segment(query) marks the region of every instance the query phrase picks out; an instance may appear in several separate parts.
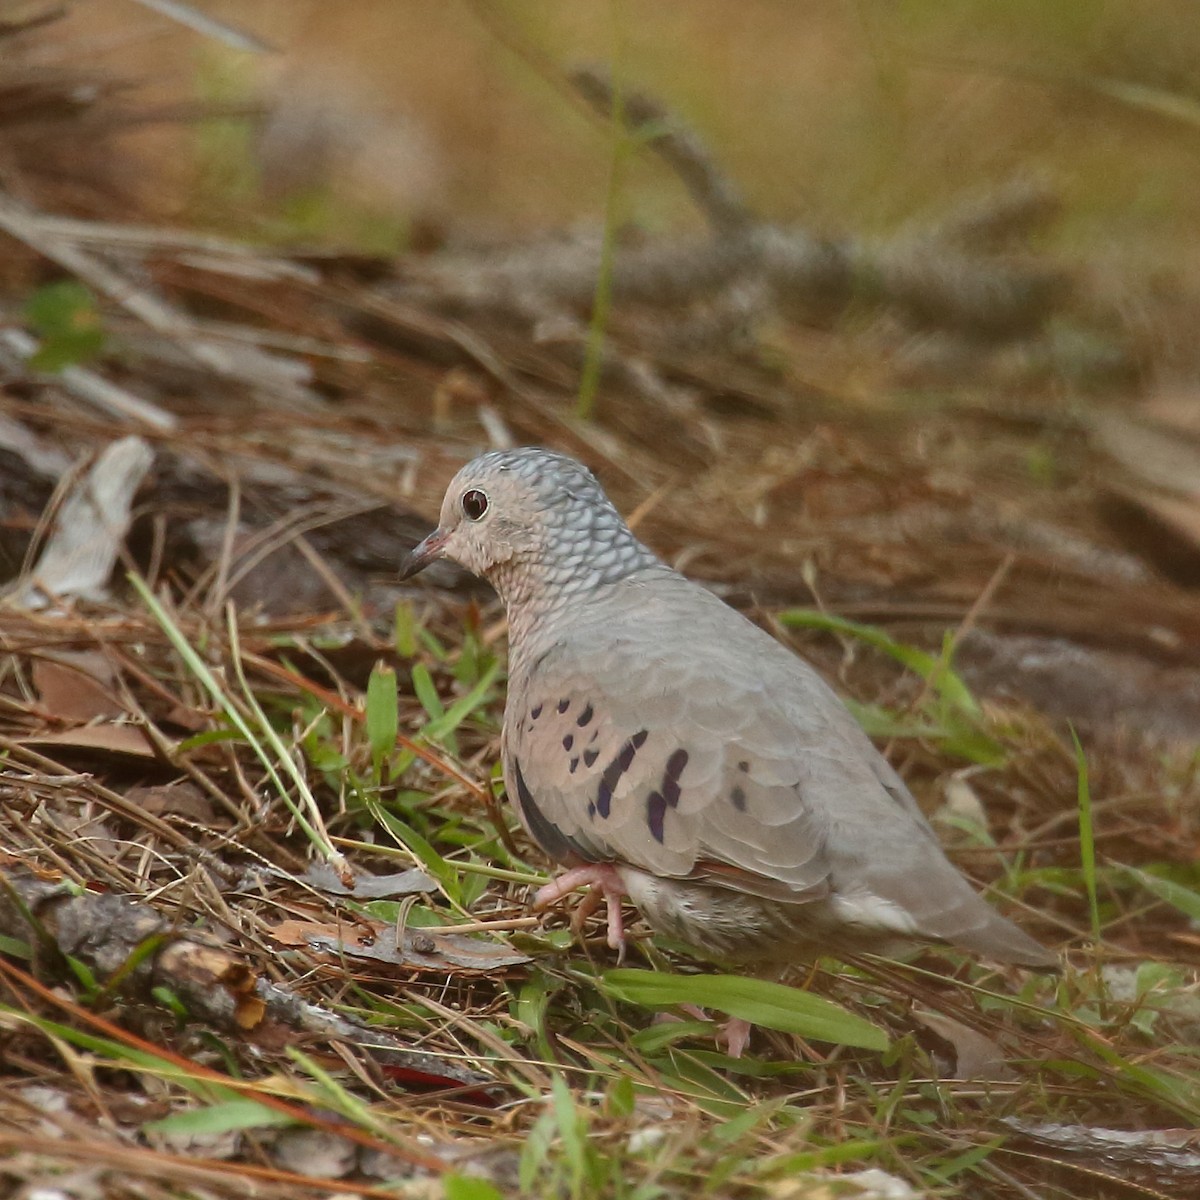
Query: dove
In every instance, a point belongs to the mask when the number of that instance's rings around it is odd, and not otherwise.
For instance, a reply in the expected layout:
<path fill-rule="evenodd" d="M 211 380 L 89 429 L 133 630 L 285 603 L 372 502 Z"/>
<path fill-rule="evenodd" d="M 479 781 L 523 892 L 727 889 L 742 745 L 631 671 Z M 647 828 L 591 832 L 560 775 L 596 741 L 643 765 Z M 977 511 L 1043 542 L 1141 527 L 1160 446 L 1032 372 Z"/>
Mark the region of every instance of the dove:
<path fill-rule="evenodd" d="M 509 669 L 501 746 L 506 791 L 527 833 L 565 871 L 534 897 L 542 908 L 587 885 L 586 912 L 607 901 L 609 944 L 622 953 L 626 942 L 620 902 L 628 896 L 654 932 L 687 944 L 710 961 L 778 969 L 824 954 L 883 952 L 914 944 L 947 944 L 992 961 L 1053 970 L 1057 957 L 987 903 L 945 855 L 913 796 L 832 689 L 811 666 L 714 594 L 671 568 L 636 538 L 589 470 L 568 456 L 533 447 L 485 453 L 461 469 L 447 487 L 437 529 L 415 548 L 400 569 L 406 579 L 442 557 L 458 563 L 496 588 L 508 617 Z"/>

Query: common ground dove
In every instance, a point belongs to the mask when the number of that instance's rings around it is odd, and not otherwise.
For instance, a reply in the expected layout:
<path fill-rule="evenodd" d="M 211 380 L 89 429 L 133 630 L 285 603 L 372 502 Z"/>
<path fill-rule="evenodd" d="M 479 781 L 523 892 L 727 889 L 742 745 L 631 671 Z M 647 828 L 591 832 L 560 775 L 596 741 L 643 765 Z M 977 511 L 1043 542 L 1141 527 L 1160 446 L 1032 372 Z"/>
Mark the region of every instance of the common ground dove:
<path fill-rule="evenodd" d="M 988 905 L 948 860 L 909 790 L 815 670 L 711 593 L 670 568 L 637 540 L 590 472 L 572 459 L 536 447 L 488 453 L 466 465 L 448 486 L 437 529 L 415 548 L 401 570 L 405 579 L 444 556 L 492 583 L 507 608 L 511 659 L 501 752 L 507 790 L 527 831 L 551 858 L 570 868 L 535 897 L 543 906 L 588 883 L 608 902 L 610 945 L 624 949 L 619 898 L 628 894 L 653 928 L 717 960 L 763 967 L 841 951 L 878 950 L 914 942 L 947 942 L 995 961 L 1052 969 L 1057 958 Z"/>

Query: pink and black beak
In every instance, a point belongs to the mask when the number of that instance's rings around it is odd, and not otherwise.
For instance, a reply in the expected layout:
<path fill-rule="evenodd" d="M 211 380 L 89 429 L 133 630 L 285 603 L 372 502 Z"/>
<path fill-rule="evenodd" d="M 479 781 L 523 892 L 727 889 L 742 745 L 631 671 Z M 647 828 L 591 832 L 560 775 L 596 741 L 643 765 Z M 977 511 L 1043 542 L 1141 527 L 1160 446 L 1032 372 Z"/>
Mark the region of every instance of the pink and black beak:
<path fill-rule="evenodd" d="M 399 571 L 399 579 L 403 581 L 411 578 L 442 556 L 449 535 L 440 529 L 436 529 L 417 545 L 402 562 Z"/>

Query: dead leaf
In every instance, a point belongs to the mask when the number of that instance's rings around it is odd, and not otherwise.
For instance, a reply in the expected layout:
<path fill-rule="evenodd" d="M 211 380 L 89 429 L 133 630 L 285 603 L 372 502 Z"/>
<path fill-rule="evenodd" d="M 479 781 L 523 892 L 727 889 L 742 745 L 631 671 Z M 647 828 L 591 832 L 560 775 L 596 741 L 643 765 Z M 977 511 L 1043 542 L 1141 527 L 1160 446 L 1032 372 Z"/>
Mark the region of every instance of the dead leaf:
<path fill-rule="evenodd" d="M 32 666 L 32 678 L 43 708 L 53 716 L 62 720 L 87 722 L 102 717 L 114 718 L 125 715 L 126 709 L 113 693 L 116 677 L 111 665 L 102 654 L 85 652 L 34 658 Z"/>
<path fill-rule="evenodd" d="M 287 946 L 300 946 L 309 944 L 309 936 L 319 931 L 323 933 L 328 930 L 330 926 L 288 918 L 271 928 L 270 932 L 275 941 Z"/>
<path fill-rule="evenodd" d="M 530 957 L 496 943 L 464 935 L 426 933 L 419 928 L 405 931 L 402 946 L 397 947 L 395 926 L 380 923 L 366 922 L 338 925 L 287 919 L 272 929 L 272 937 L 286 945 L 306 945 L 315 950 L 424 970 L 449 970 L 486 972 L 530 962 Z"/>
<path fill-rule="evenodd" d="M 1012 1081 L 1018 1076 L 1007 1064 L 1005 1053 L 1000 1045 L 984 1034 L 944 1014 L 926 1010 L 914 1010 L 913 1016 L 942 1042 L 948 1044 L 953 1052 L 953 1061 L 949 1071 L 944 1072 L 944 1077 L 962 1080 L 989 1081 Z M 947 1056 L 937 1054 L 938 1059 L 944 1061 Z"/>
<path fill-rule="evenodd" d="M 176 815 L 199 824 L 210 826 L 216 821 L 216 811 L 209 797 L 195 784 L 188 780 L 177 780 L 168 784 L 130 788 L 125 794 L 127 799 L 149 814 L 159 816 Z"/>
<path fill-rule="evenodd" d="M 352 889 L 346 887 L 334 870 L 324 863 L 314 863 L 300 879 L 321 892 L 332 895 L 349 896 L 364 900 L 393 898 L 419 893 L 436 892 L 437 884 L 427 873 L 417 868 L 386 875 L 372 875 L 356 871 L 355 884 Z"/>
<path fill-rule="evenodd" d="M 130 435 L 107 445 L 84 476 L 75 481 L 57 514 L 53 532 L 32 573 L 32 583 L 25 589 L 21 602 L 26 608 L 41 609 L 54 597 L 77 596 L 103 600 L 107 595 L 107 586 L 132 518 L 132 499 L 154 462 L 154 451 L 146 440 Z"/>
<path fill-rule="evenodd" d="M 113 858 L 121 853 L 121 841 L 109 824 L 107 813 L 90 813 L 85 810 L 75 809 L 64 813 L 60 819 L 64 829 L 70 833 L 73 842 L 79 844 L 87 844 L 93 853 L 100 857 Z"/>
<path fill-rule="evenodd" d="M 376 875 L 356 870 L 354 886 L 349 888 L 328 864 L 318 862 L 312 864 L 301 876 L 277 868 L 259 867 L 256 874 L 304 884 L 316 891 L 329 896 L 347 896 L 362 900 L 388 899 L 437 891 L 436 881 L 424 871 L 417 868 L 385 875 Z"/>
<path fill-rule="evenodd" d="M 33 746 L 56 746 L 71 749 L 119 754 L 148 759 L 156 759 L 158 755 L 142 727 L 131 724 L 116 724 L 106 723 L 82 726 L 72 729 L 46 733 L 22 739 L 22 744 Z"/>

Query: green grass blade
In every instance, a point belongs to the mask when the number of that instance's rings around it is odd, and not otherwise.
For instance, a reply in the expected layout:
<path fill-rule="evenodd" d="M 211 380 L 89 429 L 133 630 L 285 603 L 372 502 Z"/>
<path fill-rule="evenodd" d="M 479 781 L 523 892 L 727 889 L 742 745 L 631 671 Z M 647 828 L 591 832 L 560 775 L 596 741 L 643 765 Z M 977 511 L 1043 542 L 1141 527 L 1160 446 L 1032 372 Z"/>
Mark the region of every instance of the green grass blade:
<path fill-rule="evenodd" d="M 415 663 L 411 671 L 411 680 L 414 693 L 431 720 L 439 719 L 445 715 L 445 710 L 428 668 L 422 663 Z"/>
<path fill-rule="evenodd" d="M 296 1124 L 294 1119 L 251 1099 L 241 1098 L 178 1113 L 162 1119 L 146 1123 L 141 1127 L 144 1131 L 181 1136 L 209 1136 L 247 1129 Z"/>
<path fill-rule="evenodd" d="M 404 602 L 396 605 L 394 617 L 393 642 L 396 652 L 401 658 L 410 659 L 415 657 L 418 647 L 418 624 L 412 607 Z"/>
<path fill-rule="evenodd" d="M 605 972 L 600 982 L 614 998 L 648 1007 L 664 1007 L 684 1002 L 716 1009 L 753 1024 L 822 1041 L 876 1051 L 886 1050 L 890 1042 L 884 1030 L 830 1001 L 801 990 L 770 981 L 730 975 L 681 976 L 621 967 Z"/>
<path fill-rule="evenodd" d="M 790 609 L 779 613 L 777 618 L 785 627 L 811 629 L 849 636 L 884 653 L 929 682 L 938 695 L 962 713 L 977 718 L 982 716 L 982 710 L 962 678 L 950 668 L 945 650 L 936 656 L 895 640 L 881 629 L 811 609 Z"/>
<path fill-rule="evenodd" d="M 1130 866 L 1123 869 L 1155 896 L 1176 908 L 1194 921 L 1200 922 L 1200 893 L 1180 883 Z"/>
<path fill-rule="evenodd" d="M 500 665 L 498 661 L 491 665 L 471 690 L 450 705 L 440 716 L 430 720 L 421 732 L 426 739 L 433 741 L 440 741 L 455 730 L 468 716 L 483 705 L 489 697 L 492 686 L 500 669 Z"/>
<path fill-rule="evenodd" d="M 271 743 L 278 760 L 292 777 L 308 811 L 307 815 L 292 797 L 271 756 L 243 714 L 140 576 L 132 571 L 127 578 L 184 663 L 228 720 L 255 753 L 280 797 L 308 839 L 339 874 L 346 874 L 348 870 L 343 856 L 333 845 L 323 827 L 317 803 L 295 763 L 271 726 L 244 677 L 237 648 L 237 635 L 232 609 L 229 616 L 232 662 L 240 683 L 263 734 Z"/>
<path fill-rule="evenodd" d="M 1087 759 L 1077 735 L 1072 728 L 1071 733 L 1074 746 L 1077 774 L 1077 801 L 1082 869 L 1089 907 L 1092 935 L 1097 944 L 1101 939 L 1101 925 L 1098 901 L 1093 817 Z"/>
<path fill-rule="evenodd" d="M 395 672 L 389 667 L 381 663 L 374 666 L 368 681 L 365 710 L 365 722 L 372 763 L 376 779 L 380 778 L 384 761 L 394 748 L 399 730 L 398 701 Z"/>

